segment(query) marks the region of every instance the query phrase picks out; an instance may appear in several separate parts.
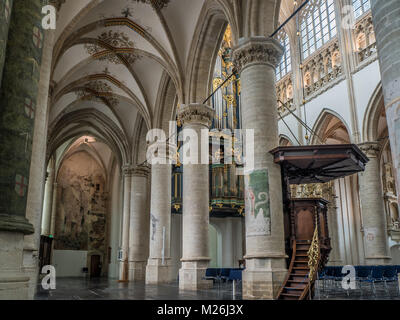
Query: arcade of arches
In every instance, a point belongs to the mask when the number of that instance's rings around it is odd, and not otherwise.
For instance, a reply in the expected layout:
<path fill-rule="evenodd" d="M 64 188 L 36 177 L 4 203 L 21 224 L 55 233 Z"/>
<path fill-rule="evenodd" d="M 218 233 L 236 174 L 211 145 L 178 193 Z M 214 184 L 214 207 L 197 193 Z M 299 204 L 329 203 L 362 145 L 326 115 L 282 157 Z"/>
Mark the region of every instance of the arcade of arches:
<path fill-rule="evenodd" d="M 36 0 L 0 0 L 0 299 L 34 299 L 41 266 L 55 265 L 57 277 L 104 277 L 123 282 L 141 282 L 154 285 L 179 281 L 179 289 L 191 291 L 210 288 L 213 283 L 203 277 L 207 268 L 237 268 L 244 265 L 242 293 L 244 299 L 274 299 L 287 274 L 280 169 L 268 152 L 278 146 L 337 144 L 356 144 L 370 158 L 364 172 L 324 184 L 291 185 L 292 198 L 323 197 L 328 201 L 328 222 L 332 247 L 328 263 L 333 266 L 400 264 L 399 168 L 400 40 L 392 25 L 400 24 L 400 4 L 398 0 L 312 0 L 272 38 L 275 29 L 293 13 L 301 1 L 283 0 Z M 210 152 L 213 164 L 181 164 L 180 159 L 184 142 L 176 141 L 178 149 L 164 150 L 174 164 L 149 164 L 148 151 L 160 142 L 149 141 L 148 132 L 152 129 L 161 129 L 168 133 L 171 120 L 177 123 L 178 133 L 184 128 L 195 130 L 210 129 L 210 146 L 239 129 L 254 129 L 254 169 L 267 173 L 266 193 L 269 200 L 268 215 L 253 215 L 248 193 L 250 181 L 237 174 L 239 163 L 224 164 L 224 148 Z M 43 30 L 41 10 L 48 3 L 57 9 L 57 29 Z M 346 27 L 343 7 L 347 5 L 353 8 L 350 18 L 353 28 Z M 234 150 L 233 159 L 238 160 L 242 155 Z M 379 23 L 388 18 L 393 24 Z M 204 102 L 216 88 L 215 94 Z"/>

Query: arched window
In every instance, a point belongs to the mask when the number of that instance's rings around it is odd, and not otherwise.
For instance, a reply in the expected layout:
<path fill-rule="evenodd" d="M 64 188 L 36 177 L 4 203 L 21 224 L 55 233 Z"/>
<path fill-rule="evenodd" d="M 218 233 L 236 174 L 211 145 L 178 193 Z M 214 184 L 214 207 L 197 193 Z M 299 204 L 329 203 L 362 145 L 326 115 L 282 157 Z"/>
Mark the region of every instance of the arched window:
<path fill-rule="evenodd" d="M 353 4 L 355 20 L 362 16 L 365 12 L 369 11 L 371 7 L 370 0 L 353 0 Z"/>
<path fill-rule="evenodd" d="M 305 7 L 306 14 L 302 17 L 301 24 L 301 39 L 303 58 L 304 60 L 320 48 L 337 34 L 334 0 L 320 0 L 320 5 L 312 7 L 313 6 L 312 2 L 308 5 L 310 8 Z"/>
<path fill-rule="evenodd" d="M 291 67 L 291 60 L 290 43 L 288 35 L 283 31 L 283 32 L 279 33 L 278 35 L 278 39 L 283 47 L 284 47 L 284 54 L 281 61 L 276 69 L 276 80 L 278 81 L 281 79 L 292 70 Z"/>

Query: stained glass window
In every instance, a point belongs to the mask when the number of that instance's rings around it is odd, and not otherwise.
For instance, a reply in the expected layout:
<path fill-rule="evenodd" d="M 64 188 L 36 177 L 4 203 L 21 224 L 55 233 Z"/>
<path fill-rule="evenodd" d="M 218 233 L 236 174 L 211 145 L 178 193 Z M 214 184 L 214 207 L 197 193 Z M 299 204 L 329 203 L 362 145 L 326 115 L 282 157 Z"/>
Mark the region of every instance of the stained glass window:
<path fill-rule="evenodd" d="M 302 17 L 300 28 L 303 59 L 307 58 L 315 52 L 331 39 L 337 35 L 336 19 L 335 14 L 334 0 L 321 0 L 319 5 L 315 5 L 311 9 L 306 7 L 307 12 L 309 13 Z"/>

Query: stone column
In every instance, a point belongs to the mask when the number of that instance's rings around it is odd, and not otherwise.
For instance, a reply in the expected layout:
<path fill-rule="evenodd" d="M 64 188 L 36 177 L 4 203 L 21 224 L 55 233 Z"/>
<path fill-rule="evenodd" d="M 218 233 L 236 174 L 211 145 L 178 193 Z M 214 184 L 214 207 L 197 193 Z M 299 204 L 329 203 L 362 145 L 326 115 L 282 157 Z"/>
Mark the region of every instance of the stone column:
<path fill-rule="evenodd" d="M 14 0 L 0 0 L 0 89 L 1 87 L 2 79 L 4 63 L 6 54 L 6 50 L 10 21 L 11 13 Z"/>
<path fill-rule="evenodd" d="M 205 105 L 199 104 L 192 104 L 180 107 L 178 116 L 182 123 L 184 131 L 188 129 L 197 134 L 198 153 L 197 164 L 183 164 L 183 197 L 182 201 L 183 217 L 183 248 L 182 267 L 179 272 L 179 286 L 181 290 L 195 290 L 204 289 L 212 287 L 212 282 L 203 279 L 210 260 L 209 253 L 209 164 L 201 164 L 202 155 L 206 155 L 207 160 L 209 152 L 208 141 L 205 151 L 201 145 L 201 130 L 210 128 L 214 114 L 214 110 Z"/>
<path fill-rule="evenodd" d="M 399 29 L 400 21 L 400 1 L 396 0 L 384 0 L 386 1 L 371 0 L 373 22 L 376 36 L 378 53 L 380 64 L 383 92 L 386 111 L 387 121 L 396 179 L 397 186 L 397 190 L 400 190 L 400 114 L 399 110 L 400 104 L 400 37 Z"/>
<path fill-rule="evenodd" d="M 52 207 L 53 197 L 53 188 L 55 176 L 55 174 L 54 159 L 52 158 L 49 163 L 50 167 L 46 180 L 44 196 L 44 202 L 42 222 L 41 229 L 41 234 L 45 236 L 49 236 L 50 235 L 51 225 Z"/>
<path fill-rule="evenodd" d="M 234 241 L 235 237 L 235 235 L 233 227 L 233 218 L 224 218 L 224 227 L 222 237 L 222 267 L 228 268 L 232 268 L 236 266 L 235 265 L 236 261 L 234 261 L 234 246 L 236 245 Z"/>
<path fill-rule="evenodd" d="M 129 248 L 130 216 L 130 210 L 131 184 L 133 169 L 131 165 L 127 165 L 122 168 L 123 172 L 124 186 L 124 194 L 123 211 L 122 234 L 122 246 L 121 244 L 122 255 L 120 263 L 119 281 L 128 281 L 129 277 L 129 264 L 128 260 L 129 256 Z"/>
<path fill-rule="evenodd" d="M 149 244 L 148 240 L 150 215 L 148 211 L 148 206 L 147 202 L 148 196 L 148 178 L 150 170 L 147 166 L 141 166 L 135 168 L 132 173 L 130 207 L 131 205 L 130 219 L 129 242 L 129 281 L 145 281 L 146 266 L 148 257 L 148 250 Z"/>
<path fill-rule="evenodd" d="M 41 27 L 41 0 L 14 2 L 10 24 L 0 97 L 0 179 L 1 183 L 0 192 L 0 298 L 28 298 L 28 275 L 20 273 L 23 262 L 23 237 L 34 232 L 33 225 L 26 219 L 27 197 L 28 191 L 32 150 L 32 140 L 34 132 L 35 108 L 38 96 L 39 89 L 40 69 L 44 36 Z"/>
<path fill-rule="evenodd" d="M 33 139 L 31 163 L 29 181 L 26 217 L 33 225 L 36 232 L 32 235 L 26 236 L 24 240 L 24 265 L 25 271 L 31 273 L 30 290 L 30 298 L 33 299 L 36 292 L 36 285 L 39 272 L 39 253 L 41 230 L 41 226 L 45 182 L 46 164 L 47 135 L 48 129 L 49 92 L 52 57 L 54 41 L 54 30 L 45 31 L 45 38 L 43 46 L 42 65 L 41 65 L 38 97 L 37 98 Z M 54 171 L 52 179 L 54 180 Z"/>
<path fill-rule="evenodd" d="M 55 227 L 57 214 L 57 210 L 58 192 L 59 192 L 58 188 L 58 184 L 55 182 L 53 185 L 52 202 L 51 213 L 50 232 L 50 236 L 54 236 L 55 232 Z"/>
<path fill-rule="evenodd" d="M 234 63 L 240 75 L 241 81 L 242 119 L 243 130 L 254 130 L 254 169 L 245 171 L 245 203 L 246 225 L 246 269 L 243 274 L 243 299 L 271 299 L 275 298 L 287 274 L 284 235 L 281 172 L 280 166 L 273 162 L 273 156 L 268 152 L 278 146 L 278 117 L 275 81 L 275 69 L 283 54 L 283 50 L 279 43 L 273 39 L 261 37 L 252 37 L 254 38 L 239 39 L 239 45 L 235 48 L 233 53 Z"/>
<path fill-rule="evenodd" d="M 361 206 L 361 211 L 364 239 L 365 264 L 369 265 L 380 265 L 390 263 L 391 259 L 388 246 L 388 240 L 386 219 L 382 191 L 380 172 L 379 151 L 379 147 L 378 143 L 369 143 L 360 144 L 361 150 L 367 155 L 370 160 L 367 164 L 364 172 L 360 174 L 360 190 L 359 190 Z"/>
<path fill-rule="evenodd" d="M 150 249 L 148 262 L 146 270 L 146 284 L 153 284 L 168 283 L 172 281 L 170 240 L 171 220 L 171 187 L 172 171 L 171 164 L 151 163 L 151 191 L 150 214 Z M 165 144 L 159 144 L 155 143 L 149 147 L 157 150 L 166 156 L 167 163 L 170 158 L 170 150 L 165 150 Z"/>

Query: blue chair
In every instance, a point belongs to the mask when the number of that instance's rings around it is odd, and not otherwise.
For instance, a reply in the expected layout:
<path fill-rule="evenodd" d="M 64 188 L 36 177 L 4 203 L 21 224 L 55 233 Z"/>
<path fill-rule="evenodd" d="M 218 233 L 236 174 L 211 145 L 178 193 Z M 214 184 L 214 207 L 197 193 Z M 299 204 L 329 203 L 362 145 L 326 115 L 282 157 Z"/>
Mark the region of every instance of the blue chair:
<path fill-rule="evenodd" d="M 383 274 L 384 272 L 384 267 L 382 266 L 373 266 L 372 269 L 372 271 L 368 280 L 368 281 L 371 285 L 372 290 L 374 295 L 376 295 L 376 283 L 380 283 L 384 282 Z"/>
<path fill-rule="evenodd" d="M 357 266 L 356 269 L 356 281 L 361 282 L 366 282 L 370 277 L 372 270 L 372 268 L 368 266 Z"/>
<path fill-rule="evenodd" d="M 213 280 L 214 282 L 218 280 L 218 269 L 214 268 L 208 268 L 206 271 L 205 279 L 208 280 Z"/>
<path fill-rule="evenodd" d="M 240 270 L 231 269 L 229 275 L 228 280 L 231 281 L 241 281 L 242 279 L 242 271 Z"/>
<path fill-rule="evenodd" d="M 400 293 L 400 289 L 398 285 L 398 279 L 397 266 L 386 266 L 385 268 L 384 266 L 383 278 L 385 286 L 385 290 L 387 290 L 388 294 L 390 294 L 389 290 L 388 283 L 394 283 L 396 288 L 396 292 L 399 293 Z"/>
<path fill-rule="evenodd" d="M 231 269 L 229 268 L 222 268 L 221 271 L 220 277 L 223 281 L 227 281 L 229 278 L 230 273 Z"/>
<path fill-rule="evenodd" d="M 334 266 L 333 269 L 332 274 L 333 272 L 332 278 L 334 285 L 334 290 L 342 288 L 341 287 L 341 283 L 343 279 L 343 276 L 342 271 L 343 267 L 339 266 Z"/>

